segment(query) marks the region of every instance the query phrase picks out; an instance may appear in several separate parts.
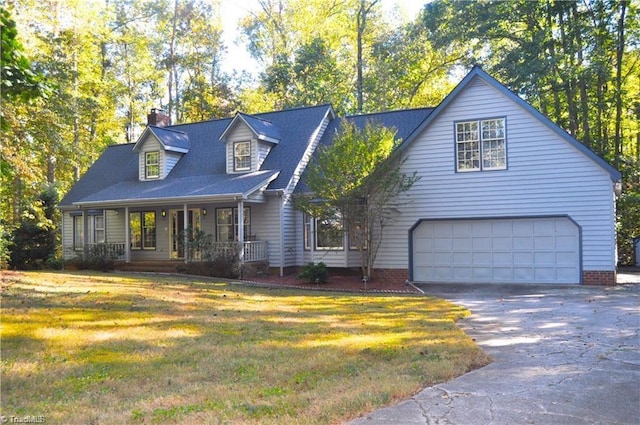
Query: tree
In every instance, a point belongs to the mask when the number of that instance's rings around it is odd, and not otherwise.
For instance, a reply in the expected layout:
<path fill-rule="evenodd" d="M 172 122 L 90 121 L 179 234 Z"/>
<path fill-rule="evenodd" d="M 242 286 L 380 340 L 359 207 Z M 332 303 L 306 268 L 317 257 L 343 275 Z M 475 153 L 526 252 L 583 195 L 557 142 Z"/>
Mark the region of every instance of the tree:
<path fill-rule="evenodd" d="M 58 198 L 56 188 L 51 186 L 39 195 L 37 200 L 23 214 L 20 226 L 13 231 L 8 249 L 10 253 L 9 266 L 15 269 L 36 269 L 43 268 L 47 260 L 55 257 L 57 244 L 55 225 L 57 212 L 56 207 Z"/>
<path fill-rule="evenodd" d="M 395 130 L 368 121 L 364 128 L 357 127 L 355 123 L 345 120 L 336 136 L 332 145 L 319 148 L 315 157 L 307 168 L 302 180 L 309 187 L 310 194 L 298 197 L 296 201 L 297 208 L 317 219 L 338 223 L 335 227 L 336 232 L 346 232 L 349 236 L 351 246 L 357 247 L 360 254 L 362 275 L 371 278 L 378 250 L 382 242 L 385 226 L 392 217 L 395 210 L 406 201 L 402 196 L 419 178 L 416 174 L 406 175 L 400 170 L 404 159 L 394 150 L 400 141 L 395 138 Z"/>

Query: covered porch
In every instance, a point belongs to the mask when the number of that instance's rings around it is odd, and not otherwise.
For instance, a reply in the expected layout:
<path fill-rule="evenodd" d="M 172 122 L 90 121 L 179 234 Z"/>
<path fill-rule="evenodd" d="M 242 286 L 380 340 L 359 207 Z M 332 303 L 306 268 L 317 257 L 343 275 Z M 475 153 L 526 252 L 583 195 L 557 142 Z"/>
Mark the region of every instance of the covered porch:
<path fill-rule="evenodd" d="M 126 263 L 152 261 L 175 261 L 184 263 L 209 260 L 223 254 L 236 253 L 241 264 L 253 262 L 269 261 L 269 247 L 267 239 L 259 239 L 259 234 L 261 219 L 252 219 L 252 212 L 260 213 L 262 202 L 249 202 L 241 199 L 234 202 L 223 202 L 200 204 L 137 205 L 120 207 L 105 205 L 103 209 L 98 205 L 94 205 L 90 208 L 82 208 L 70 214 L 70 218 L 73 222 L 73 240 L 74 252 L 86 258 L 95 257 L 102 257 Z"/>

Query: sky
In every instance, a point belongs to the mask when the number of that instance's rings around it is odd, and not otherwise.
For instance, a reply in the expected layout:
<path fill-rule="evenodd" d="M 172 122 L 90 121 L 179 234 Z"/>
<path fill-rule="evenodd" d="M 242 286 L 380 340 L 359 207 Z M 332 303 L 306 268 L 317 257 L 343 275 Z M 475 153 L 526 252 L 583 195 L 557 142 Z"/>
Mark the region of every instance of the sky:
<path fill-rule="evenodd" d="M 220 0 L 223 26 L 223 38 L 224 42 L 227 47 L 227 51 L 223 63 L 223 71 L 232 74 L 234 70 L 240 72 L 244 70 L 251 72 L 252 67 L 256 67 L 257 63 L 251 58 L 245 47 L 239 40 L 240 34 L 237 23 L 243 16 L 247 15 L 250 10 L 257 10 L 257 0 Z M 414 19 L 423 6 L 429 0 L 381 0 L 381 5 L 385 14 L 400 20 L 400 23 L 407 22 Z"/>

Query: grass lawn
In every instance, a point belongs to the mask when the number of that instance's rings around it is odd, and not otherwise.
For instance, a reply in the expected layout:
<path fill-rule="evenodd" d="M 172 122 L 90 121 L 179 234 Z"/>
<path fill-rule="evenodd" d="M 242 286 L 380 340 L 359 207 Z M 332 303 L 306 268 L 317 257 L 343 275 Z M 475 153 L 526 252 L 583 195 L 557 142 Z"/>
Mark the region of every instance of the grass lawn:
<path fill-rule="evenodd" d="M 2 357 L 1 412 L 5 417 L 43 416 L 48 424 L 193 423 L 222 424 L 328 424 L 343 422 L 416 393 L 426 385 L 445 381 L 489 362 L 488 358 L 454 323 L 469 313 L 465 309 L 439 299 L 417 296 L 362 295 L 256 288 L 203 279 L 146 275 L 31 272 L 1 274 L 1 353 Z"/>

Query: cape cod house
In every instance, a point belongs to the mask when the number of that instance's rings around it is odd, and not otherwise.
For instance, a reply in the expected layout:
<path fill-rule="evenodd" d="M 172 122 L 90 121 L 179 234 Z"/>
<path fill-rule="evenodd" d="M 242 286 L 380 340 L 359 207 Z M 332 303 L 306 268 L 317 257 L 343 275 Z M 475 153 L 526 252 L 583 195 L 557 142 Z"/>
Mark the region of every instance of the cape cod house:
<path fill-rule="evenodd" d="M 359 253 L 349 249 L 348 237 L 336 240 L 323 234 L 323 225 L 295 210 L 291 201 L 307 165 L 318 144 L 330 144 L 344 119 L 363 127 L 368 120 L 395 128 L 402 141 L 398 152 L 408 159 L 401 165 L 408 174 L 416 171 L 421 178 L 408 192 L 410 202 L 397 212 L 397 218 L 388 226 L 376 262 L 377 278 L 432 282 L 615 284 L 616 267 L 615 200 L 621 177 L 619 172 L 481 69 L 475 66 L 437 108 L 423 108 L 337 118 L 330 104 L 251 115 L 240 113 L 231 118 L 167 126 L 158 111 L 151 111 L 150 124 L 135 144 L 111 145 L 66 195 L 59 205 L 63 213 L 63 246 L 66 258 L 74 256 L 93 244 L 103 244 L 120 253 L 123 262 L 191 260 L 181 247 L 179 233 L 191 227 L 212 235 L 218 244 L 241 241 L 241 261 L 267 260 L 272 270 L 283 275 L 312 260 L 325 262 L 329 267 L 358 267 Z"/>

